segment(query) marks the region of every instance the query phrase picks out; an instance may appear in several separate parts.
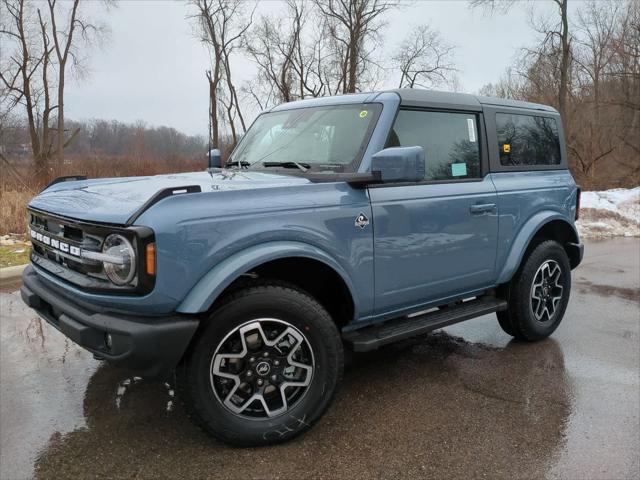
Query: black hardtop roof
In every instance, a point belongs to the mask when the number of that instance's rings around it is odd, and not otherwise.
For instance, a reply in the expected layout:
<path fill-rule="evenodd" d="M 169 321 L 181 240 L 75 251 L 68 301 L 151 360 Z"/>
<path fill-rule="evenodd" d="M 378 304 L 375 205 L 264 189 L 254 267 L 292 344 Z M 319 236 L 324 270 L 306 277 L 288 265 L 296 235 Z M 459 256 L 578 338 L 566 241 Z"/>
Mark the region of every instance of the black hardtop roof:
<path fill-rule="evenodd" d="M 475 110 L 480 111 L 484 105 L 491 106 L 499 106 L 537 110 L 554 113 L 558 113 L 554 108 L 546 105 L 515 100 L 481 96 L 463 93 L 447 92 L 422 89 L 408 89 L 396 89 L 392 91 L 398 94 L 401 98 L 401 105 L 406 106 L 444 108 L 448 109 Z"/>

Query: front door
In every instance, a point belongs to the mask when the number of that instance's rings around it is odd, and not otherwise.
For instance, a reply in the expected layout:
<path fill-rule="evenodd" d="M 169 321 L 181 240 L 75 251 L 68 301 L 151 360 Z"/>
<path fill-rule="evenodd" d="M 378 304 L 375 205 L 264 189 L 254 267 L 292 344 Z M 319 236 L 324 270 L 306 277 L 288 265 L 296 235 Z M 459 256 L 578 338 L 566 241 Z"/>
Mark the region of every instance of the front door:
<path fill-rule="evenodd" d="M 490 286 L 494 279 L 498 224 L 496 190 L 489 176 L 482 177 L 481 158 L 484 150 L 480 144 L 479 113 L 449 112 L 417 110 L 400 110 L 387 146 L 423 146 L 425 153 L 425 180 L 416 184 L 383 184 L 369 189 L 372 206 L 374 231 L 376 314 L 388 314 L 434 302 Z"/>

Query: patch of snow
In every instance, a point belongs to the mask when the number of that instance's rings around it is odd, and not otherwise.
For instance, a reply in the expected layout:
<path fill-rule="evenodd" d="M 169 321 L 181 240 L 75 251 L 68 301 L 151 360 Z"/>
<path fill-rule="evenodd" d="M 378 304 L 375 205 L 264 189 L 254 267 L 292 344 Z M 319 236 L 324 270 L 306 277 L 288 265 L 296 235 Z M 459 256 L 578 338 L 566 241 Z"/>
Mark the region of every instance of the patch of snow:
<path fill-rule="evenodd" d="M 598 229 L 606 229 L 610 228 L 610 225 L 604 222 L 584 222 L 584 226 L 587 226 L 591 228 Z"/>
<path fill-rule="evenodd" d="M 586 238 L 593 238 L 609 236 L 640 236 L 640 186 L 630 189 L 617 189 L 595 192 L 583 192 L 581 198 L 581 209 L 580 218 L 576 225 L 581 235 Z"/>
<path fill-rule="evenodd" d="M 637 219 L 638 210 L 640 203 L 640 186 L 632 189 L 615 189 L 597 192 L 583 192 L 581 198 L 581 206 L 584 208 L 589 208 L 612 211 L 627 216 L 626 213 L 630 213 L 632 218 L 634 212 Z M 626 211 L 631 209 L 631 212 Z"/>

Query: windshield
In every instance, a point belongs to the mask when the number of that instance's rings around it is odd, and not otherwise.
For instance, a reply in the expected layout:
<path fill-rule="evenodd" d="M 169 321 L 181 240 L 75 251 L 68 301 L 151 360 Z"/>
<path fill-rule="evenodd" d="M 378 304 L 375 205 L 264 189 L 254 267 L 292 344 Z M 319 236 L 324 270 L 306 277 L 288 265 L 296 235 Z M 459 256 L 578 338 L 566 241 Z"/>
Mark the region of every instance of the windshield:
<path fill-rule="evenodd" d="M 355 104 L 351 105 L 312 107 L 261 114 L 253 124 L 229 159 L 230 165 L 235 163 L 252 168 L 261 168 L 275 167 L 341 171 L 350 170 L 361 156 L 381 108 L 380 104 Z"/>

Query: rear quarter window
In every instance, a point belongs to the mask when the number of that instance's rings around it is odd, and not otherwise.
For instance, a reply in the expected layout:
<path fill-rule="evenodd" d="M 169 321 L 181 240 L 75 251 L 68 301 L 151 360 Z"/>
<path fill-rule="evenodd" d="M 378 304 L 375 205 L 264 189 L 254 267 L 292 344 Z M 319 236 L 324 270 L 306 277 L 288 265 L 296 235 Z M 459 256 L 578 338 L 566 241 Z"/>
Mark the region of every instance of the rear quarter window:
<path fill-rule="evenodd" d="M 532 166 L 559 165 L 561 161 L 558 121 L 554 118 L 530 115 L 497 113 L 496 118 L 497 138 L 501 166 Z"/>

